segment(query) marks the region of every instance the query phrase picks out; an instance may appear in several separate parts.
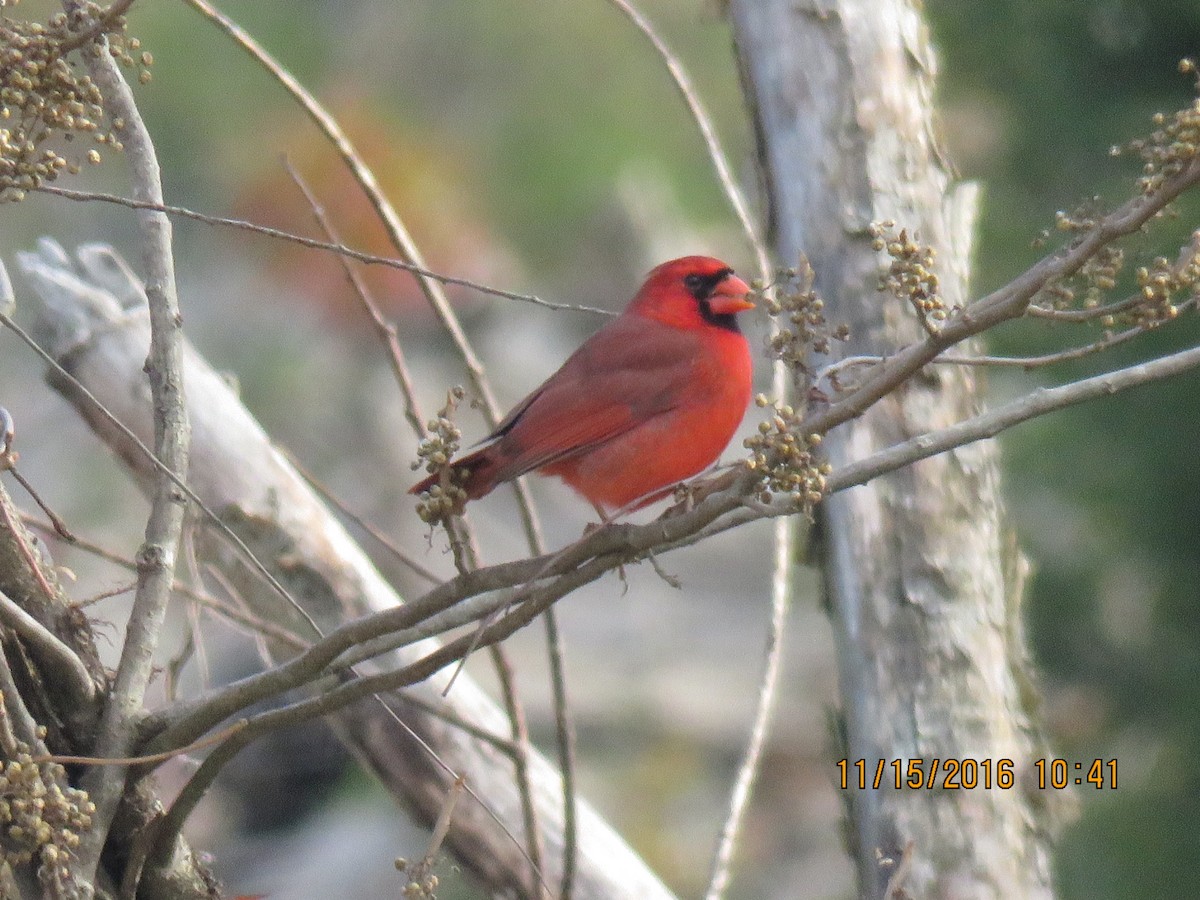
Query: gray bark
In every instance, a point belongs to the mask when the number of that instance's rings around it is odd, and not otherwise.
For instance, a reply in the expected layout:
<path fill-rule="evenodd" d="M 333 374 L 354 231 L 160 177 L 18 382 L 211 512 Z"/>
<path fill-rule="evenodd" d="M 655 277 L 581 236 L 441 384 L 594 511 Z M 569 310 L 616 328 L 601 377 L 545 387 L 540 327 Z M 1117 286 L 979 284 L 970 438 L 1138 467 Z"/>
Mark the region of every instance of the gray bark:
<path fill-rule="evenodd" d="M 823 568 L 837 636 L 844 744 L 836 756 L 865 760 L 869 781 L 879 760 L 885 761 L 885 786 L 845 790 L 849 839 L 863 897 L 1037 898 L 1051 896 L 1049 817 L 1025 776 L 1042 750 L 1020 610 L 1020 564 L 1004 523 L 995 447 L 983 442 L 950 452 L 830 498 L 822 504 Z M 886 354 L 919 337 L 920 327 L 908 306 L 876 290 L 887 258 L 871 249 L 870 223 L 892 220 L 936 249 L 943 296 L 949 306 L 966 301 L 975 191 L 953 183 L 933 126 L 934 57 L 918 4 L 895 0 L 733 0 L 731 7 L 747 94 L 754 111 L 773 238 L 780 260 L 792 261 L 807 253 L 833 323 L 848 322 L 853 333 L 845 354 Z M 932 367 L 860 418 L 831 432 L 824 443 L 834 467 L 978 412 L 976 376 L 968 368 Z M 1001 760 L 1012 760 L 1015 782 L 1010 789 L 892 789 L 892 760 L 912 760 L 967 760 L 989 761 L 994 775 Z"/>
<path fill-rule="evenodd" d="M 183 356 L 192 431 L 190 486 L 227 523 L 323 627 L 402 602 L 353 540 L 272 444 L 229 387 L 189 344 Z M 39 342 L 80 382 L 145 442 L 154 434 L 143 368 L 149 334 L 143 295 L 109 249 L 93 247 L 81 252 L 82 271 L 73 271 L 60 254 L 22 255 L 22 264 L 41 298 Z M 441 810 L 454 779 L 419 745 L 422 740 L 486 802 L 512 836 L 525 840 L 512 762 L 497 749 L 392 694 L 385 702 L 412 731 L 405 730 L 379 703 L 360 703 L 335 717 L 335 728 L 396 797 L 406 802 L 422 822 L 431 826 Z M 573 897 L 590 900 L 618 897 L 669 900 L 671 893 L 589 805 L 578 803 L 579 855 Z M 457 804 L 445 844 L 491 891 L 530 897 L 529 864 L 512 841 L 474 800 L 464 796 Z M 447 699 L 440 694 L 450 673 L 445 671 L 407 691 L 415 698 L 501 737 L 510 734 L 506 715 L 465 673 L 459 676 Z M 528 768 L 546 852 L 544 879 L 554 889 L 561 876 L 563 802 L 560 773 L 543 756 L 531 751 Z M 256 614 L 311 639 L 311 631 L 277 594 L 267 589 L 219 540 L 201 540 L 199 548 L 225 569 Z M 73 383 L 52 372 L 50 380 L 145 486 L 150 471 L 145 456 L 101 416 Z M 391 662 L 399 667 L 425 656 L 435 644 L 426 642 L 398 651 Z"/>

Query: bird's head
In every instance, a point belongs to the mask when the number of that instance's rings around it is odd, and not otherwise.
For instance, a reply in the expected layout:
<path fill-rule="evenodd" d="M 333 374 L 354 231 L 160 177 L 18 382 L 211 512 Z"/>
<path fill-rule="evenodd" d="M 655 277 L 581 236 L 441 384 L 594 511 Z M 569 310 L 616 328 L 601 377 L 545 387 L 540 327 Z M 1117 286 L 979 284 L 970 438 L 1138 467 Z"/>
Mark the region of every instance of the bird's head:
<path fill-rule="evenodd" d="M 630 311 L 679 327 L 701 327 L 705 324 L 736 332 L 740 330 L 735 315 L 754 306 L 747 298 L 751 288 L 725 263 L 712 257 L 688 256 L 666 262 L 653 269 L 631 304 Z"/>

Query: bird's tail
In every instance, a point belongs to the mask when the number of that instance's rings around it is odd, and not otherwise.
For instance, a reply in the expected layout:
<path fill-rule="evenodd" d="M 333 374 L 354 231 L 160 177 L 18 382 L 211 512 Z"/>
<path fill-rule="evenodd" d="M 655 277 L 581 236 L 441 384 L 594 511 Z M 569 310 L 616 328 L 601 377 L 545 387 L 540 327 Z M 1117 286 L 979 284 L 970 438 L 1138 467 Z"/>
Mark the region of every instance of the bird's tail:
<path fill-rule="evenodd" d="M 468 500 L 478 499 L 492 491 L 497 484 L 496 475 L 499 461 L 495 458 L 494 445 L 488 445 L 454 462 L 443 471 L 430 475 L 409 489 L 408 493 L 418 495 L 428 490 L 436 484 L 440 483 L 444 473 L 448 477 L 449 483 L 456 484 L 464 490 Z"/>

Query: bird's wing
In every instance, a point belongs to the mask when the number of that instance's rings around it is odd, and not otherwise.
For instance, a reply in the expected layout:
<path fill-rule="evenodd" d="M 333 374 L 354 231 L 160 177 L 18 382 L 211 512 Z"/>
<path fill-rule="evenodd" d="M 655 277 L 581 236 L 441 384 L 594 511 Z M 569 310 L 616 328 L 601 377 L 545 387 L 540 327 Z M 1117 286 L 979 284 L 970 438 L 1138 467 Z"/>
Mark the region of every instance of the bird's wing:
<path fill-rule="evenodd" d="M 498 467 L 497 482 L 586 452 L 673 408 L 690 380 L 696 348 L 695 338 L 681 331 L 653 322 L 622 317 L 593 336 L 552 376 L 512 411 L 495 432 Z"/>

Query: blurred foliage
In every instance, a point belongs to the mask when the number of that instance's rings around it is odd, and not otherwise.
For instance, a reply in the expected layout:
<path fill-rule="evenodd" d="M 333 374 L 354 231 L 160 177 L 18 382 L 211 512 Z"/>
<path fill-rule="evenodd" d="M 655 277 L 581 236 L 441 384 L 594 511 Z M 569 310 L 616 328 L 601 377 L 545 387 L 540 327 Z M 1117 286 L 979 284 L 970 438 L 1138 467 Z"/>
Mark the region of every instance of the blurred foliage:
<path fill-rule="evenodd" d="M 1093 404 L 1017 429 L 1004 438 L 1007 483 L 1022 541 L 1035 567 L 1027 604 L 1035 651 L 1047 682 L 1047 706 L 1056 752 L 1073 761 L 1118 757 L 1122 774 L 1117 793 L 1084 790 L 1081 820 L 1068 830 L 1058 856 L 1060 896 L 1070 899 L 1200 896 L 1200 630 L 1200 573 L 1196 521 L 1200 511 L 1200 473 L 1194 463 L 1200 396 L 1194 375 Z M 984 292 L 1016 274 L 1036 256 L 1029 239 L 1051 224 L 1055 209 L 1070 210 L 1098 195 L 1101 210 L 1128 197 L 1137 163 L 1105 152 L 1147 132 L 1153 112 L 1169 112 L 1191 101 L 1191 83 L 1175 66 L 1200 50 L 1200 6 L 1188 0 L 1073 2 L 929 0 L 926 8 L 941 49 L 943 106 L 950 140 L 965 175 L 987 185 L 978 246 L 977 285 Z M 1094 372 L 1115 360 L 1125 364 L 1200 340 L 1196 315 L 1189 322 L 1135 341 L 1114 354 L 1036 374 L 1038 380 L 1058 382 Z M 1200 202 L 1191 196 L 1178 204 L 1179 220 L 1157 225 L 1135 254 L 1169 256 L 1200 221 Z M 997 336 L 992 347 L 1003 352 L 1040 352 L 1069 331 L 1026 327 Z"/>

